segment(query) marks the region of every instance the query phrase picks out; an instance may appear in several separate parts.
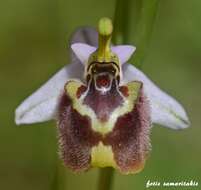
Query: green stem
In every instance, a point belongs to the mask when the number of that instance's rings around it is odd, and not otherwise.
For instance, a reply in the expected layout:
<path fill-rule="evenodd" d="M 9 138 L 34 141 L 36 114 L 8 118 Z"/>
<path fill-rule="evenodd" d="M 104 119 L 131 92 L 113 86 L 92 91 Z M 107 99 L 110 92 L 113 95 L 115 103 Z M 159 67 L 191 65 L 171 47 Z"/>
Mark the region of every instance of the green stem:
<path fill-rule="evenodd" d="M 114 173 L 114 169 L 112 168 L 102 168 L 100 169 L 99 170 L 99 177 L 98 186 L 98 190 L 111 190 L 112 186 L 113 177 Z"/>
<path fill-rule="evenodd" d="M 132 44 L 136 46 L 136 51 L 134 55 L 131 60 L 131 63 L 138 67 L 141 67 L 145 54 L 148 48 L 149 41 L 151 36 L 155 20 L 156 17 L 159 0 L 133 0 L 131 3 L 131 0 L 117 0 L 116 3 L 115 15 L 114 20 L 114 25 L 113 42 L 116 44 Z M 136 28 L 133 32 L 132 30 L 133 26 Z M 134 16 L 134 19 L 131 18 L 131 16 Z"/>
<path fill-rule="evenodd" d="M 135 56 L 132 57 L 131 63 L 138 67 L 141 67 L 145 55 L 148 48 L 149 42 L 152 34 L 153 28 L 155 21 L 156 16 L 159 2 L 159 0 L 142 0 L 141 10 L 140 17 L 138 23 L 137 30 L 135 36 L 135 41 L 136 49 Z"/>
<path fill-rule="evenodd" d="M 114 27 L 113 38 L 113 42 L 116 44 L 121 44 L 126 43 L 128 42 L 129 30 L 129 23 L 130 13 L 129 9 L 131 8 L 130 3 L 131 5 L 131 0 L 116 0 L 115 12 L 114 17 Z"/>

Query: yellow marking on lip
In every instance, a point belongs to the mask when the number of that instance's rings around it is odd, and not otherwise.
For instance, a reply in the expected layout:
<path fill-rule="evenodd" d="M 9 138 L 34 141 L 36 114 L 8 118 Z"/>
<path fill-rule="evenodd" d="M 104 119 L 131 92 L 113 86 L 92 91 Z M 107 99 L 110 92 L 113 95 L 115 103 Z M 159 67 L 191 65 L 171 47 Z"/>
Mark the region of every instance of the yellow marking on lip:
<path fill-rule="evenodd" d="M 123 115 L 127 113 L 132 111 L 134 107 L 137 100 L 140 89 L 142 85 L 140 82 L 136 81 L 130 82 L 127 84 L 129 95 L 129 96 L 124 99 L 124 101 L 123 105 L 116 108 L 111 114 L 108 121 L 106 122 L 101 122 L 97 117 L 94 111 L 88 106 L 83 104 L 83 100 L 87 93 L 86 91 L 83 95 L 82 95 L 80 99 L 77 99 L 77 95 L 76 95 L 78 88 L 82 85 L 83 85 L 80 81 L 72 80 L 66 84 L 65 88 L 66 92 L 70 97 L 72 100 L 72 104 L 73 108 L 77 110 L 80 114 L 84 116 L 88 116 L 91 120 L 92 129 L 97 132 L 99 132 L 103 135 L 104 135 L 112 131 L 118 118 Z"/>
<path fill-rule="evenodd" d="M 91 165 L 94 167 L 107 167 L 111 166 L 115 168 L 116 168 L 116 161 L 115 163 L 113 152 L 111 146 L 106 146 L 102 144 L 104 143 L 100 142 L 98 145 L 93 147 L 91 151 Z"/>

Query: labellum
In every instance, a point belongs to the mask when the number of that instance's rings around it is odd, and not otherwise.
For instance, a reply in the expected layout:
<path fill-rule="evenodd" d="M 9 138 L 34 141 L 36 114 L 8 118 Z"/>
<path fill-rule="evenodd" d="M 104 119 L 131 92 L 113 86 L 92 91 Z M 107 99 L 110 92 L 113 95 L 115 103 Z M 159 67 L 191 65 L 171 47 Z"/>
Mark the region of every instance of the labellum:
<path fill-rule="evenodd" d="M 99 36 L 99 44 L 97 50 L 91 54 L 85 65 L 84 78 L 84 82 L 75 79 L 71 79 L 65 84 L 63 93 L 60 98 L 58 106 L 58 113 L 57 118 L 61 156 L 66 166 L 76 172 L 86 171 L 92 167 L 113 167 L 126 174 L 139 172 L 144 166 L 145 161 L 148 155 L 150 147 L 149 138 L 149 134 L 151 126 L 151 115 L 149 103 L 144 93 L 143 82 L 139 81 L 132 81 L 122 84 L 122 70 L 120 61 L 118 55 L 111 51 L 110 43 L 112 35 L 112 24 L 109 19 L 104 18 L 100 20 L 98 28 Z"/>

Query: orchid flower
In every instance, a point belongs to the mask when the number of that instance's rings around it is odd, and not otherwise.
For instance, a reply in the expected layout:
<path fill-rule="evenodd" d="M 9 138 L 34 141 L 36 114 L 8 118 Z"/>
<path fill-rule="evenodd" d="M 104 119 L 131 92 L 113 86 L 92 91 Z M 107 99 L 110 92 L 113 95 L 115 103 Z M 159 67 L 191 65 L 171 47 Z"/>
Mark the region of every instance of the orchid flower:
<path fill-rule="evenodd" d="M 67 65 L 63 68 L 51 78 L 41 87 L 23 102 L 16 110 L 15 120 L 17 125 L 42 122 L 54 119 L 57 121 L 61 156 L 66 166 L 76 172 L 85 171 L 92 167 L 113 167 L 125 174 L 139 172 L 143 168 L 150 149 L 149 135 L 152 124 L 157 124 L 174 129 L 181 129 L 189 127 L 189 120 L 183 107 L 172 97 L 163 91 L 148 78 L 144 73 L 127 62 L 135 50 L 135 47 L 130 45 L 111 46 L 112 28 L 112 24 L 109 19 L 104 18 L 99 21 L 98 34 L 94 29 L 88 28 L 82 28 L 75 33 L 72 39 L 71 46 L 72 50 L 71 63 Z"/>

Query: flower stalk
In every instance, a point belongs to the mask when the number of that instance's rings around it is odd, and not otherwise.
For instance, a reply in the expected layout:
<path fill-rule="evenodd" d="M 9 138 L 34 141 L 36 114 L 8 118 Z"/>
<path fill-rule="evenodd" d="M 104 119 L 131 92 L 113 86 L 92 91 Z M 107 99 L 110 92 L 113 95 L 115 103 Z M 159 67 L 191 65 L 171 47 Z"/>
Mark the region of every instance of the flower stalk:
<path fill-rule="evenodd" d="M 112 182 L 114 177 L 114 169 L 109 167 L 107 168 L 103 168 L 99 169 L 99 177 L 98 186 L 98 190 L 111 190 L 112 186 Z"/>

